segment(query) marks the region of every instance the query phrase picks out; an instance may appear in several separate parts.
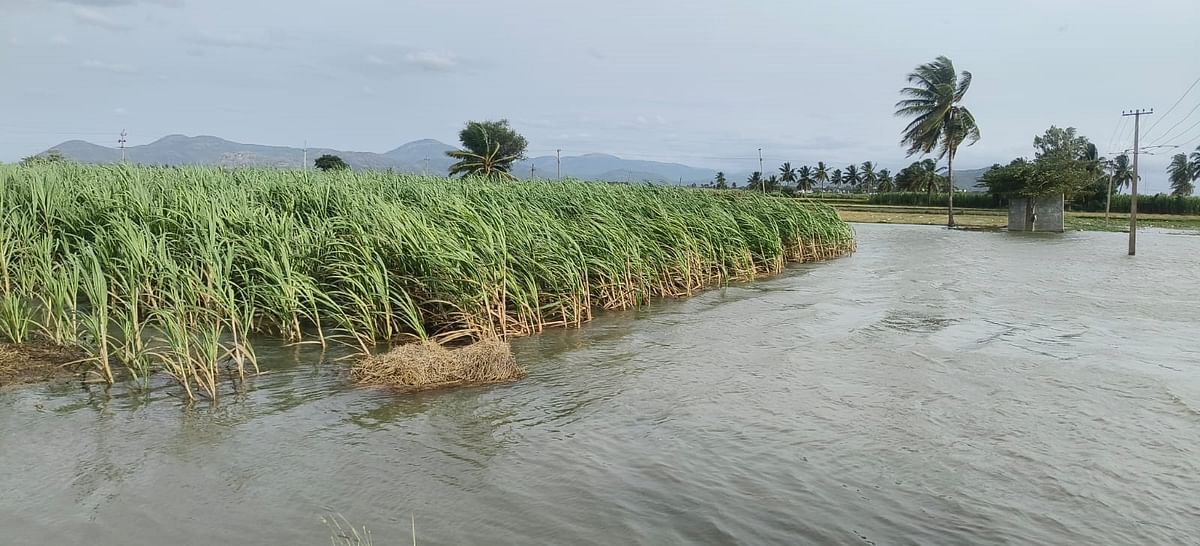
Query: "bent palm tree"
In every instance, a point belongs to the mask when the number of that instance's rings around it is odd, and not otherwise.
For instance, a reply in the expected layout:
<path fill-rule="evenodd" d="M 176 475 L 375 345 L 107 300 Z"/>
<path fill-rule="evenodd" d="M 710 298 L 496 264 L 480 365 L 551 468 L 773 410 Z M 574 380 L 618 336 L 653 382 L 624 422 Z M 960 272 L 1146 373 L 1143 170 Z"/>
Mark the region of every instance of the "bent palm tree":
<path fill-rule="evenodd" d="M 1172 190 L 1172 196 L 1188 196 L 1192 194 L 1194 190 L 1192 182 L 1194 177 L 1193 166 L 1188 160 L 1188 155 L 1181 153 L 1174 156 L 1167 170 Z"/>
<path fill-rule="evenodd" d="M 861 169 L 861 174 L 865 189 L 869 193 L 874 186 L 878 183 L 878 175 L 875 169 L 875 165 L 870 161 L 862 162 Z"/>
<path fill-rule="evenodd" d="M 909 86 L 900 90 L 901 94 L 907 98 L 896 103 L 895 115 L 913 118 L 903 131 L 902 144 L 908 146 L 907 155 L 928 154 L 940 149 L 939 158 L 946 157 L 948 161 L 948 226 L 955 226 L 953 202 L 954 189 L 952 164 L 958 148 L 963 143 L 972 144 L 980 139 L 980 133 L 972 114 L 961 102 L 972 81 L 972 74 L 966 71 L 956 72 L 951 60 L 942 55 L 932 62 L 918 66 L 907 78 Z"/>
<path fill-rule="evenodd" d="M 878 184 L 876 189 L 880 192 L 889 192 L 894 191 L 894 182 L 891 173 L 889 169 L 882 169 L 878 172 L 877 179 Z"/>

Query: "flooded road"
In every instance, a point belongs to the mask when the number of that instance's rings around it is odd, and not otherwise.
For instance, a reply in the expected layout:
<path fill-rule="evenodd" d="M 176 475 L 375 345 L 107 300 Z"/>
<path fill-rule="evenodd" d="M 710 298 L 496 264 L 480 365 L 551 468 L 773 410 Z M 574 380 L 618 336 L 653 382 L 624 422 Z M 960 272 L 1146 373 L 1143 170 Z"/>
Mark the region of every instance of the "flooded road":
<path fill-rule="evenodd" d="M 1139 235 L 1139 257 L 1125 257 L 1125 235 L 1108 233 L 1050 235 L 956 232 L 931 227 L 860 225 L 858 253 L 851 258 L 796 268 L 779 278 L 602 317 L 580 330 L 559 330 L 516 341 L 514 349 L 531 376 L 511 385 L 403 396 L 347 386 L 341 372 L 312 349 L 260 349 L 268 373 L 243 394 L 224 398 L 219 408 L 182 406 L 167 386 L 147 395 L 87 393 L 77 386 L 24 388 L 0 393 L 0 525 L 3 544 L 329 544 L 330 533 L 320 518 L 335 512 L 371 530 L 377 544 L 408 544 L 415 516 L 418 544 L 1196 544 L 1200 536 L 1200 236 L 1151 231 Z"/>

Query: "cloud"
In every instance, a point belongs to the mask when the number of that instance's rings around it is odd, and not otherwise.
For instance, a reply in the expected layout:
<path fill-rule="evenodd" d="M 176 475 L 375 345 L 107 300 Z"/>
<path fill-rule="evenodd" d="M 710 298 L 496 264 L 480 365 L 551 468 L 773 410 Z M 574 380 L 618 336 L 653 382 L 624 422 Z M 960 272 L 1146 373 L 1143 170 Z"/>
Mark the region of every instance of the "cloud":
<path fill-rule="evenodd" d="M 213 47 L 269 50 L 274 48 L 273 44 L 258 38 L 250 37 L 239 35 L 220 35 L 208 32 L 201 32 L 190 36 L 185 40 L 193 44 Z"/>
<path fill-rule="evenodd" d="M 452 54 L 426 50 L 414 50 L 400 54 L 399 52 L 389 55 L 368 54 L 362 57 L 361 62 L 369 72 L 378 72 L 380 68 L 390 69 L 397 72 L 417 70 L 428 72 L 451 72 L 463 66 L 458 58 Z"/>
<path fill-rule="evenodd" d="M 136 68 L 129 65 L 117 63 L 108 63 L 92 59 L 89 59 L 82 62 L 82 66 L 88 69 L 119 74 L 133 74 L 139 72 Z"/>
<path fill-rule="evenodd" d="M 425 50 L 421 51 L 410 52 L 405 55 L 404 60 L 406 64 L 430 71 L 444 72 L 453 70 L 459 66 L 458 60 L 452 55 Z"/>
<path fill-rule="evenodd" d="M 91 8 L 85 7 L 77 7 L 71 12 L 76 20 L 83 23 L 115 31 L 128 30 L 132 28 L 131 24 L 115 19 L 110 16 Z"/>
<path fill-rule="evenodd" d="M 56 34 L 50 38 L 50 43 L 54 45 L 70 45 L 72 42 L 68 37 L 60 33 Z"/>

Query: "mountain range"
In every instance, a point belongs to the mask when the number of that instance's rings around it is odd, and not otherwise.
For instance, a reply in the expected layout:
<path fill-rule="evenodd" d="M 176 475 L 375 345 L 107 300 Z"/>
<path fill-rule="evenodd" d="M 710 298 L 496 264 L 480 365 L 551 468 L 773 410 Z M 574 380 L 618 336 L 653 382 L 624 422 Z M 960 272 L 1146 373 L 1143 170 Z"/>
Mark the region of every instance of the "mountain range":
<path fill-rule="evenodd" d="M 324 154 L 338 155 L 354 169 L 393 170 L 400 172 L 438 174 L 445 175 L 454 160 L 445 154 L 456 147 L 431 139 L 417 140 L 383 153 L 364 152 L 318 148 L 307 149 L 239 143 L 212 136 L 169 135 L 148 144 L 127 147 L 124 151 L 126 159 L 135 163 L 155 165 L 186 165 L 253 166 L 287 168 L 298 168 L 305 164 Z M 717 173 L 715 169 L 695 167 L 677 163 L 624 159 L 613 155 L 592 153 L 561 158 L 561 176 L 589 180 L 697 184 L 711 182 Z M 98 145 L 80 140 L 70 140 L 53 147 L 69 159 L 86 163 L 114 163 L 121 160 L 123 150 Z M 519 178 L 551 178 L 559 175 L 556 156 L 538 156 L 516 163 L 511 171 Z M 956 187 L 974 189 L 975 180 L 985 169 L 956 172 Z M 725 173 L 729 181 L 740 183 L 750 175 L 750 171 Z"/>

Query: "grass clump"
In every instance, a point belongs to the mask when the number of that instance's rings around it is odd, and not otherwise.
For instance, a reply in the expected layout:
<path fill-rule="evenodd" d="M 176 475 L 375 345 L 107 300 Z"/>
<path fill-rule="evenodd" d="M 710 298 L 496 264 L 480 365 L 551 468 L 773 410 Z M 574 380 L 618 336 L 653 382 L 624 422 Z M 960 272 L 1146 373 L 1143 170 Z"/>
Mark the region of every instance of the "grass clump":
<path fill-rule="evenodd" d="M 432 340 L 402 345 L 388 352 L 364 358 L 351 368 L 351 377 L 360 384 L 396 387 L 406 389 L 421 390 L 460 385 L 489 384 L 514 380 L 524 376 L 526 371 L 516 363 L 508 343 L 498 340 L 486 340 L 455 348 L 449 348 Z"/>
<path fill-rule="evenodd" d="M 36 340 L 86 349 L 91 374 L 107 384 L 127 375 L 141 381 L 160 371 L 175 377 L 190 397 L 217 397 L 220 376 L 242 377 L 255 369 L 253 338 L 266 335 L 303 343 L 347 343 L 365 354 L 378 343 L 459 336 L 474 339 L 507 338 L 587 322 L 596 309 L 626 309 L 660 297 L 683 297 L 710 286 L 777 273 L 789 262 L 824 260 L 853 251 L 853 231 L 826 204 L 742 192 L 576 182 L 508 182 L 448 179 L 375 172 L 101 166 L 62 163 L 30 166 L 0 166 L 0 336 L 14 344 Z"/>

